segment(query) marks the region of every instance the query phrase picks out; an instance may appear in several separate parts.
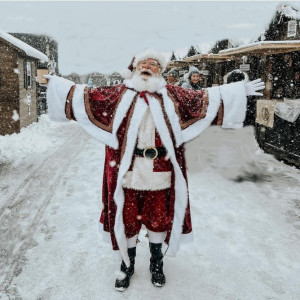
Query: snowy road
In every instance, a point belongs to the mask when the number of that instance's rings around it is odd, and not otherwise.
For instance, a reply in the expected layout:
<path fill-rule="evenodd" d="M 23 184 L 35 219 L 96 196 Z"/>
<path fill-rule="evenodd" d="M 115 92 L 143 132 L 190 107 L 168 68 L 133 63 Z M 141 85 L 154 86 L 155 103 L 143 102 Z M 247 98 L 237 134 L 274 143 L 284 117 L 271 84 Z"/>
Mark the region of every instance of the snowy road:
<path fill-rule="evenodd" d="M 0 137 L 0 258 L 1 282 L 0 299 L 92 299 L 176 299 L 213 299 L 249 299 L 298 300 L 300 292 L 300 171 L 287 166 L 256 150 L 252 131 L 246 128 L 241 131 L 223 131 L 219 128 L 213 128 L 187 146 L 190 170 L 189 178 L 194 234 L 194 242 L 184 246 L 175 258 L 165 258 L 166 287 L 159 289 L 152 286 L 148 269 L 149 254 L 146 238 L 142 235 L 137 251 L 136 273 L 128 290 L 122 294 L 113 291 L 114 282 L 119 265 L 111 259 L 110 245 L 104 244 L 96 228 L 101 206 L 100 201 L 104 147 L 81 130 L 76 123 L 63 124 L 52 123 L 45 116 L 40 122 L 25 129 L 21 134 L 9 137 Z"/>
<path fill-rule="evenodd" d="M 55 192 L 55 188 L 61 180 L 64 172 L 69 168 L 73 158 L 82 149 L 83 143 L 78 143 L 79 134 L 75 133 L 71 138 L 68 144 L 56 151 L 51 155 L 35 165 L 30 171 L 26 168 L 23 174 L 21 184 L 18 185 L 13 193 L 0 209 L 0 225 L 1 231 L 0 243 L 6 247 L 1 249 L 5 257 L 8 252 L 7 261 L 1 260 L 0 269 L 6 271 L 5 279 L 2 282 L 1 289 L 7 289 L 13 279 L 20 271 L 24 262 L 26 251 L 34 246 L 33 236 L 42 223 L 42 218 Z M 20 170 L 14 170 L 13 177 L 20 176 Z M 42 224 L 47 227 L 43 227 L 44 233 L 49 231 L 46 224 Z M 66 159 L 66 153 L 70 153 L 68 159 Z M 8 266 L 10 270 L 5 270 Z"/>

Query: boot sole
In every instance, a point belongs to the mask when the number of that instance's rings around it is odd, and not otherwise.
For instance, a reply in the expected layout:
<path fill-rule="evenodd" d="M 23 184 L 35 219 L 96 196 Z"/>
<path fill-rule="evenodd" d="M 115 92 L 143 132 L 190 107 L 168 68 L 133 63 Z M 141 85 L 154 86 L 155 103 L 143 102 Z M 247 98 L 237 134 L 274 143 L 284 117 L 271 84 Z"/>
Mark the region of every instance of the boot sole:
<path fill-rule="evenodd" d="M 124 292 L 124 291 L 128 289 L 126 288 L 122 288 L 124 287 L 116 288 L 115 286 L 115 290 L 119 292 Z"/>
<path fill-rule="evenodd" d="M 162 287 L 166 284 L 153 283 L 152 281 L 152 284 L 156 287 Z"/>
<path fill-rule="evenodd" d="M 129 288 L 130 284 L 130 282 L 128 287 L 115 287 L 115 290 L 119 292 L 123 292 Z M 130 280 L 131 280 L 135 273 L 134 273 L 130 276 Z"/>

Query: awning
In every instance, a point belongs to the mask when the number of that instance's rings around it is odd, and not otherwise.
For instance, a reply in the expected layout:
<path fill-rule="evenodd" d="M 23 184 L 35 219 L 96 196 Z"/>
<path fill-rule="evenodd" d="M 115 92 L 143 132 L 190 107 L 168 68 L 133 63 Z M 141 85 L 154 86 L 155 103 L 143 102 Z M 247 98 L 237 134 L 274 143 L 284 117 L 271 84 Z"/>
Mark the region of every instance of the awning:
<path fill-rule="evenodd" d="M 199 54 L 186 58 L 181 61 L 171 61 L 166 68 L 181 67 L 187 66 L 192 64 L 194 65 L 201 62 L 211 62 L 218 63 L 228 61 L 244 55 L 262 56 L 263 55 L 271 55 L 283 53 L 287 53 L 296 51 L 300 51 L 300 40 L 291 40 L 287 41 L 265 41 L 257 42 L 241 46 L 220 51 L 218 54 Z"/>
<path fill-rule="evenodd" d="M 219 54 L 199 54 L 189 57 L 186 58 L 180 61 L 170 61 L 172 62 L 168 63 L 167 68 L 168 69 L 175 67 L 183 67 L 191 65 L 194 65 L 201 62 L 212 62 L 217 63 L 226 61 L 232 59 L 232 58 L 233 57 L 224 55 L 220 56 Z"/>
<path fill-rule="evenodd" d="M 210 53 L 212 54 L 200 54 L 189 57 L 183 60 L 189 63 L 194 62 L 192 63 L 204 61 L 207 62 L 221 62 L 225 61 L 232 58 L 230 57 L 232 56 L 224 55 L 220 56 L 219 54 L 214 54 Z"/>
<path fill-rule="evenodd" d="M 177 68 L 188 66 L 188 63 L 182 60 L 183 61 L 171 61 L 168 63 L 166 68 L 169 69 L 176 67 L 179 67 Z"/>
<path fill-rule="evenodd" d="M 270 55 L 283 53 L 287 53 L 296 51 L 300 51 L 300 40 L 291 40 L 289 41 L 267 41 L 257 42 L 246 45 L 228 49 L 220 51 L 218 55 L 221 57 L 233 57 L 245 55 L 259 55 L 257 56 L 266 55 Z"/>

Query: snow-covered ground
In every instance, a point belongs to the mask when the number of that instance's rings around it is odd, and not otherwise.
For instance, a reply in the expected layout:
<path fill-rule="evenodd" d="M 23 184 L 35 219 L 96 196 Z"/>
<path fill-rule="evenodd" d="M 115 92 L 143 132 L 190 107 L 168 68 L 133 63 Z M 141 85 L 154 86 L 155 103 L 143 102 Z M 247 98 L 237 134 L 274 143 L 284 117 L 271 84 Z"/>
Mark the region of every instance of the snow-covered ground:
<path fill-rule="evenodd" d="M 53 123 L 44 115 L 38 123 L 32 124 L 17 135 L 0 137 L 0 299 L 73 299 L 105 300 L 114 299 L 207 299 L 249 299 L 298 300 L 300 296 L 300 171 L 275 160 L 272 156 L 263 153 L 257 148 L 251 127 L 235 131 L 212 127 L 201 136 L 186 146 L 189 171 L 189 182 L 194 234 L 194 242 L 183 246 L 175 258 L 166 257 L 164 268 L 168 283 L 162 288 L 153 287 L 150 280 L 147 240 L 142 233 L 137 250 L 136 271 L 129 288 L 125 293 L 119 293 L 114 290 L 114 281 L 120 264 L 112 259 L 110 246 L 104 243 L 97 229 L 101 205 L 101 189 L 104 146 L 87 135 L 75 122 L 65 123 Z"/>

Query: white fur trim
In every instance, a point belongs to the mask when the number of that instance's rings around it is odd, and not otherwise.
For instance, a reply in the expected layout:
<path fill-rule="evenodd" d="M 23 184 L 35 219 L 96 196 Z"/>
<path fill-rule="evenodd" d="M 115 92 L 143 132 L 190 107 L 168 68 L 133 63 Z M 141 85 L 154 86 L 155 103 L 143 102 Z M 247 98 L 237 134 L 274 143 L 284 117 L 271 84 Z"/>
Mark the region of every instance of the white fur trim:
<path fill-rule="evenodd" d="M 174 146 L 165 122 L 161 106 L 159 102 L 156 98 L 147 95 L 149 102 L 149 107 L 151 111 L 156 128 L 168 153 L 174 168 L 175 176 L 175 201 L 173 225 L 168 248 L 167 255 L 175 255 L 178 249 L 181 236 L 183 222 L 187 205 L 187 184 L 176 159 Z M 114 200 L 117 206 L 117 210 L 114 229 L 115 234 L 122 258 L 127 266 L 129 266 L 129 260 L 127 250 L 127 241 L 124 230 L 123 218 L 124 194 L 122 186 L 124 177 L 130 166 L 133 153 L 138 133 L 138 128 L 147 109 L 147 104 L 143 101 L 137 101 L 127 134 L 127 141 L 124 155 L 120 164 L 116 189 L 114 195 Z"/>
<path fill-rule="evenodd" d="M 158 91 L 161 93 L 163 97 L 164 106 L 169 120 L 172 128 L 173 133 L 175 137 L 176 143 L 176 147 L 179 147 L 182 143 L 182 138 L 181 129 L 180 125 L 179 118 L 175 110 L 174 102 L 172 101 L 168 95 L 167 90 L 165 87 Z"/>
<path fill-rule="evenodd" d="M 127 90 L 124 94 L 117 108 L 114 120 L 112 134 L 113 134 L 115 139 L 117 140 L 117 131 L 119 128 L 125 116 L 131 105 L 136 94 L 137 93 L 131 90 Z"/>
<path fill-rule="evenodd" d="M 175 176 L 175 195 L 174 216 L 172 229 L 169 244 L 167 255 L 175 255 L 179 248 L 180 237 L 181 235 L 183 222 L 188 201 L 187 202 L 188 197 L 187 184 L 180 167 L 176 159 L 175 151 L 173 143 L 171 138 L 166 124 L 164 118 L 161 106 L 159 102 L 156 98 L 149 96 L 149 106 L 158 132 L 160 136 L 162 141 L 168 152 L 168 154 L 173 165 Z"/>
<path fill-rule="evenodd" d="M 185 142 L 192 140 L 209 127 L 212 122 L 216 116 L 218 112 L 220 105 L 221 98 L 223 100 L 224 108 L 224 116 L 222 126 L 222 128 L 239 128 L 243 127 L 243 122 L 245 118 L 246 111 L 247 101 L 245 86 L 244 81 L 223 85 L 216 87 L 209 88 L 207 89 L 209 97 L 209 104 L 207 110 L 206 117 L 196 122 L 188 127 L 182 131 L 182 141 Z"/>
<path fill-rule="evenodd" d="M 153 172 L 154 164 L 154 160 L 146 158 L 140 157 L 135 157 L 133 165 L 133 171 L 128 171 L 125 175 L 123 182 L 123 187 L 130 188 L 138 190 L 160 190 L 169 188 L 171 185 L 171 172 Z M 138 138 L 138 142 L 137 146 L 141 149 L 148 147 L 155 147 L 155 125 L 150 111 L 148 107 L 139 127 Z M 145 101 L 142 97 L 139 101 Z"/>
<path fill-rule="evenodd" d="M 127 134 L 127 140 L 124 154 L 120 164 L 117 181 L 116 189 L 114 195 L 114 200 L 117 207 L 116 215 L 115 220 L 114 230 L 116 238 L 120 251 L 122 257 L 126 265 L 129 266 L 130 264 L 128 255 L 127 250 L 127 241 L 124 230 L 123 214 L 124 198 L 124 192 L 122 187 L 123 183 L 123 179 L 130 166 L 137 138 L 139 125 L 147 109 L 147 104 L 143 101 L 138 101 L 136 103 Z"/>
<path fill-rule="evenodd" d="M 224 105 L 224 116 L 222 126 L 222 128 L 242 128 L 244 120 L 246 115 L 247 101 L 245 85 L 244 81 L 237 82 L 228 84 L 220 86 L 221 97 L 223 101 Z"/>
<path fill-rule="evenodd" d="M 208 92 L 209 104 L 207 108 L 206 117 L 196 122 L 188 127 L 182 131 L 182 138 L 183 142 L 186 142 L 191 140 L 198 136 L 201 133 L 210 126 L 210 125 L 216 116 L 220 106 L 220 91 L 219 87 L 217 87 L 207 88 Z"/>
<path fill-rule="evenodd" d="M 76 85 L 72 103 L 74 114 L 76 119 L 85 130 L 91 135 L 105 144 L 115 149 L 119 147 L 116 133 L 132 102 L 136 94 L 137 93 L 131 90 L 127 90 L 123 96 L 117 108 L 116 113 L 114 120 L 112 133 L 106 131 L 98 127 L 91 122 L 89 118 L 85 109 L 84 98 L 84 90 L 87 85 Z"/>
<path fill-rule="evenodd" d="M 242 81 L 244 81 L 248 82 L 249 80 L 248 74 L 244 72 L 243 73 L 240 69 L 236 69 L 232 71 L 227 73 L 227 74 L 224 75 L 223 79 L 223 83 L 226 84 L 227 84 L 228 78 L 233 72 L 235 72 L 242 73 L 245 77 L 246 78 Z"/>
<path fill-rule="evenodd" d="M 165 71 L 167 62 L 164 53 L 156 49 L 147 49 L 137 54 L 136 53 L 135 58 L 132 66 L 136 68 L 139 62 L 140 61 L 144 59 L 151 58 L 156 59 L 159 63 L 161 67 L 161 73 Z"/>
<path fill-rule="evenodd" d="M 171 172 L 153 172 L 153 160 L 152 162 L 152 166 L 151 170 L 149 167 L 143 169 L 142 167 L 145 166 L 144 161 L 140 160 L 147 160 L 150 164 L 151 162 L 149 159 L 136 157 L 134 163 L 133 167 L 133 171 L 128 171 L 125 176 L 123 182 L 123 188 L 129 188 L 137 190 L 146 190 L 150 191 L 161 190 L 165 189 L 170 188 L 171 184 Z M 139 175 L 143 175 L 140 178 Z"/>
<path fill-rule="evenodd" d="M 133 73 L 133 72 L 128 69 L 124 69 L 120 71 L 119 74 L 125 79 L 130 79 L 132 77 Z"/>
<path fill-rule="evenodd" d="M 65 109 L 66 99 L 71 87 L 75 84 L 75 83 L 69 80 L 56 76 L 48 76 L 49 80 L 47 87 L 47 95 L 46 93 L 49 116 L 52 120 L 57 121 L 64 122 L 69 121 L 65 114 Z"/>

